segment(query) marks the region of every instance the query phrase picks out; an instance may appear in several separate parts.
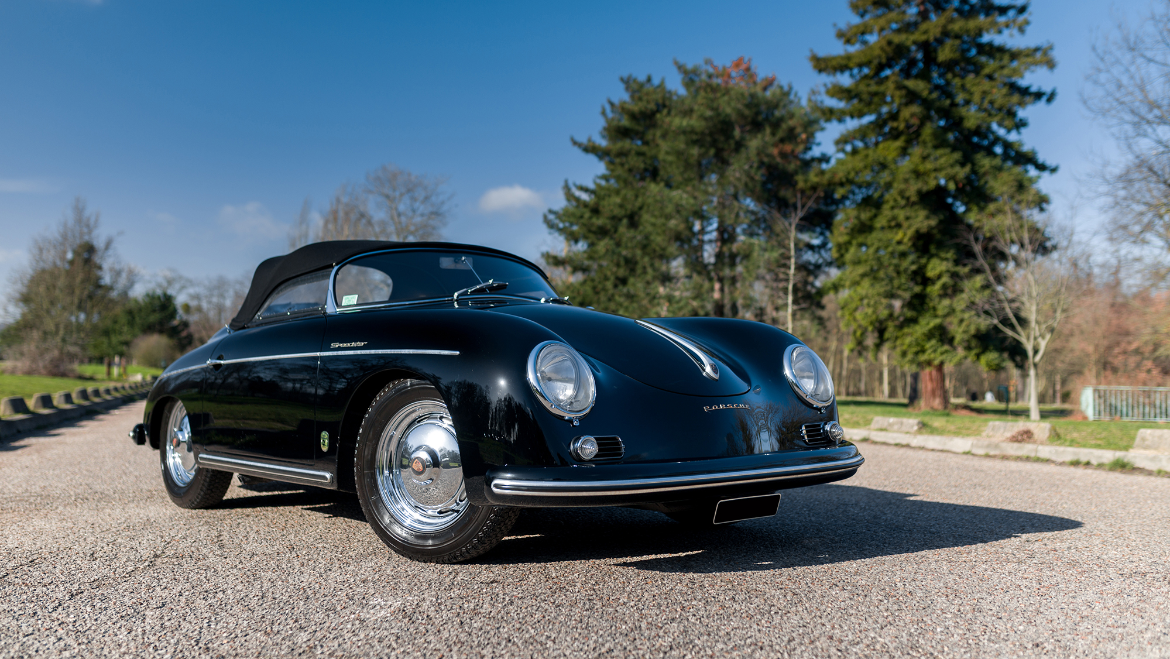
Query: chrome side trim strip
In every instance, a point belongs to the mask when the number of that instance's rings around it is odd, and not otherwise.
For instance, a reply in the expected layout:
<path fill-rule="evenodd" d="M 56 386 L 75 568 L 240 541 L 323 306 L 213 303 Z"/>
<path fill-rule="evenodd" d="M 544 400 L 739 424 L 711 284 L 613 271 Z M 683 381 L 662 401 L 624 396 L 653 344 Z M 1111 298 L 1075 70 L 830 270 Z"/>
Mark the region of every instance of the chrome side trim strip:
<path fill-rule="evenodd" d="M 428 355 L 459 356 L 460 352 L 456 350 L 432 349 L 373 349 L 369 350 L 356 350 L 332 351 L 262 356 L 221 360 L 209 359 L 206 363 L 175 370 L 161 375 L 157 379 L 161 380 L 169 376 L 208 366 L 219 366 L 240 363 L 311 357 L 318 358 L 325 356 L 384 355 Z"/>
<path fill-rule="evenodd" d="M 714 381 L 719 379 L 719 369 L 717 363 L 709 357 L 697 345 L 677 334 L 660 326 L 638 319 L 636 323 L 658 334 L 672 343 L 690 357 L 700 369 L 704 376 Z"/>
<path fill-rule="evenodd" d="M 314 357 L 319 357 L 320 353 L 302 353 L 262 356 L 222 360 L 214 359 L 209 359 L 207 364 L 212 365 L 225 365 L 238 363 L 267 361 L 283 359 L 288 359 Z"/>
<path fill-rule="evenodd" d="M 857 468 L 864 462 L 864 458 L 859 455 L 848 459 L 812 465 L 800 465 L 731 472 L 719 472 L 684 476 L 602 481 L 544 481 L 501 479 L 493 480 L 491 486 L 493 493 L 504 495 L 515 494 L 527 494 L 545 496 L 570 497 L 641 494 L 694 489 L 779 480 Z"/>
<path fill-rule="evenodd" d="M 197 464 L 211 468 L 222 468 L 240 473 L 282 479 L 293 479 L 309 482 L 330 484 L 333 480 L 333 474 L 328 472 L 291 467 L 252 460 L 246 460 L 208 453 L 202 453 L 197 456 Z"/>
<path fill-rule="evenodd" d="M 165 378 L 185 372 L 205 367 L 208 364 L 204 363 L 193 366 L 185 367 L 161 374 L 156 381 L 160 381 Z"/>
<path fill-rule="evenodd" d="M 430 349 L 374 349 L 370 350 L 359 350 L 327 351 L 319 353 L 319 356 L 350 355 L 368 355 L 391 354 L 437 355 L 452 356 L 457 356 L 461 353 L 456 350 Z"/>
<path fill-rule="evenodd" d="M 396 355 L 401 354 L 458 356 L 461 352 L 452 350 L 430 349 L 372 349 L 370 350 L 354 350 L 330 351 L 263 356 L 222 360 L 208 360 L 207 365 L 223 365 L 248 362 L 256 362 L 283 359 L 306 358 L 318 358 L 328 356 L 351 355 Z"/>

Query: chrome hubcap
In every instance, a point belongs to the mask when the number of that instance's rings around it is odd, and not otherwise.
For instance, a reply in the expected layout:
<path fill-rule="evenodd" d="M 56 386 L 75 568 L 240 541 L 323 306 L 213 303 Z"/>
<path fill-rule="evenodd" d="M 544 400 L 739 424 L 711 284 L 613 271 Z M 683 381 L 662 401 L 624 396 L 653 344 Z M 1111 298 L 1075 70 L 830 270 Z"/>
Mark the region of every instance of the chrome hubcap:
<path fill-rule="evenodd" d="M 461 462 L 455 431 L 445 405 L 436 401 L 421 401 L 407 406 L 394 415 L 382 433 L 377 449 L 375 475 L 381 500 L 398 523 L 411 531 L 430 533 L 440 531 L 454 524 L 468 507 Z"/>
<path fill-rule="evenodd" d="M 166 460 L 165 467 L 175 484 L 181 487 L 188 485 L 194 477 L 197 468 L 193 451 L 192 433 L 189 420 L 185 408 L 181 403 L 177 403 L 171 413 L 167 426 L 167 434 L 165 444 Z"/>

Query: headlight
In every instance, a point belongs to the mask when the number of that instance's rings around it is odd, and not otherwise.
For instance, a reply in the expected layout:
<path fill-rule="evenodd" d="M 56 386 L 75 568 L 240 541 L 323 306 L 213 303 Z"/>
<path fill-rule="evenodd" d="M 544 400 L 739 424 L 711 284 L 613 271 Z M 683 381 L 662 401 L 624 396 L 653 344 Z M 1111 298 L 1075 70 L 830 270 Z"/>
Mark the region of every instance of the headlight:
<path fill-rule="evenodd" d="M 794 391 L 812 406 L 819 408 L 827 407 L 834 400 L 834 391 L 831 377 L 825 365 L 813 350 L 804 345 L 795 344 L 788 347 L 784 354 L 783 365 L 785 374 Z"/>
<path fill-rule="evenodd" d="M 576 419 L 588 413 L 593 406 L 596 396 L 595 382 L 588 365 L 577 351 L 562 342 L 548 341 L 536 346 L 529 355 L 527 369 L 527 379 L 534 392 L 549 411 L 566 419 Z"/>

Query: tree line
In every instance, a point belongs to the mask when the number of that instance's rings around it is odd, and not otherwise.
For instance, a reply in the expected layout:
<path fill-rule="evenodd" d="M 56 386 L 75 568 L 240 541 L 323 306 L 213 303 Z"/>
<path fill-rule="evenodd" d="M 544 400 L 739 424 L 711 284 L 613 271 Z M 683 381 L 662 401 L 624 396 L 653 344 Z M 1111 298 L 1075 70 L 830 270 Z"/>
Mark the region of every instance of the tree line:
<path fill-rule="evenodd" d="M 851 0 L 855 20 L 837 31 L 840 51 L 809 56 L 828 84 L 804 98 L 774 75 L 762 75 L 746 56 L 727 64 L 676 62 L 677 88 L 650 76 L 622 78 L 624 96 L 606 101 L 598 136 L 572 143 L 600 162 L 603 172 L 589 183 L 564 183 L 564 205 L 545 213 L 545 224 L 564 244 L 542 255 L 562 294 L 579 304 L 629 316 L 702 315 L 757 320 L 795 332 L 824 355 L 845 394 L 904 396 L 918 406 L 943 410 L 952 398 L 1011 381 L 1038 417 L 1040 399 L 1064 402 L 1066 383 L 1125 379 L 1128 372 L 1144 382 L 1163 382 L 1170 371 L 1164 286 L 1170 193 L 1170 148 L 1165 141 L 1170 106 L 1170 13 L 1164 0 L 1134 28 L 1121 24 L 1100 43 L 1084 102 L 1123 147 L 1121 160 L 1102 166 L 1098 181 L 1111 213 L 1112 262 L 1084 249 L 1051 216 L 1038 179 L 1055 168 L 1022 140 L 1028 107 L 1053 101 L 1056 92 L 1027 83 L 1028 74 L 1056 66 L 1051 45 L 1021 44 L 1029 23 L 1027 3 L 974 0 Z M 194 282 L 175 277 L 136 299 L 128 297 L 133 275 L 110 258 L 111 243 L 99 240 L 82 203 L 55 238 L 38 241 L 17 302 L 21 317 L 0 336 L 10 361 L 29 369 L 127 350 L 134 334 L 165 337 L 179 350 L 206 339 L 233 314 L 246 281 Z M 327 239 L 431 240 L 441 237 L 452 206 L 443 181 L 387 164 L 340 188 L 320 211 L 307 200 L 289 234 L 289 248 Z M 1094 323 L 1116 329 L 1119 342 L 1089 340 Z M 831 126 L 839 130 L 832 146 L 817 140 Z M 32 349 L 38 342 L 61 346 L 48 351 Z"/>
<path fill-rule="evenodd" d="M 852 0 L 857 21 L 836 31 L 845 52 L 810 56 L 813 69 L 833 78 L 821 94 L 805 102 L 773 76 L 761 76 L 746 58 L 727 65 L 679 66 L 680 90 L 649 78 L 624 78 L 626 97 L 607 104 L 599 137 L 574 144 L 600 161 L 605 171 L 590 184 L 565 185 L 565 206 L 546 214 L 547 227 L 564 238 L 564 249 L 543 257 L 562 272 L 567 293 L 580 303 L 629 315 L 692 314 L 749 318 L 793 328 L 789 309 L 815 307 L 827 293 L 834 295 L 852 349 L 888 353 L 899 365 L 921 372 L 910 393 L 925 408 L 946 409 L 945 367 L 972 360 L 994 370 L 1021 352 L 1038 362 L 1033 325 L 1019 331 L 1021 302 L 1013 291 L 1005 300 L 1004 281 L 1034 264 L 1013 261 L 1025 235 L 1035 262 L 1052 250 L 1052 239 L 1035 220 L 1048 201 L 1036 186 L 1040 175 L 1054 169 L 1021 141 L 1026 107 L 1054 99 L 1054 93 L 1023 82 L 1032 70 L 1055 66 L 1050 46 L 1013 46 L 1004 37 L 1025 32 L 1027 4 L 952 0 L 900 2 Z M 842 125 L 832 152 L 818 152 L 816 138 L 826 121 Z"/>
<path fill-rule="evenodd" d="M 84 199 L 78 197 L 57 226 L 33 239 L 26 267 L 17 275 L 10 304 L 16 311 L 16 320 L 0 330 L 0 353 L 8 373 L 67 376 L 76 375 L 76 364 L 97 361 L 106 364 L 108 377 L 117 364 L 130 363 L 163 368 L 192 346 L 202 345 L 234 317 L 248 289 L 250 272 L 234 277 L 221 275 L 192 279 L 167 270 L 147 281 L 135 268 L 120 261 L 112 237 L 100 234 L 100 214 L 89 209 Z M 444 189 L 445 179 L 417 174 L 388 163 L 368 173 L 360 184 L 343 183 L 324 208 L 315 212 L 307 199 L 289 231 L 289 250 L 320 240 L 371 239 L 414 241 L 441 239 L 451 208 L 451 194 Z"/>

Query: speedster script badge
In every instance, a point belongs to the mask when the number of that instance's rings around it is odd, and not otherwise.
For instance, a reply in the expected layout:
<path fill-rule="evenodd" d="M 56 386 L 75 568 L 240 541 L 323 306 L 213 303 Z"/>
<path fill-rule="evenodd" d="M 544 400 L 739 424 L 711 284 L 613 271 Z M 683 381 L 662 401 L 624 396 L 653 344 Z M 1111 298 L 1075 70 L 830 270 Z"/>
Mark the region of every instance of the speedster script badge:
<path fill-rule="evenodd" d="M 330 347 L 334 349 L 339 348 L 354 348 L 363 346 L 367 344 L 367 342 L 351 342 L 349 343 L 332 343 Z"/>

